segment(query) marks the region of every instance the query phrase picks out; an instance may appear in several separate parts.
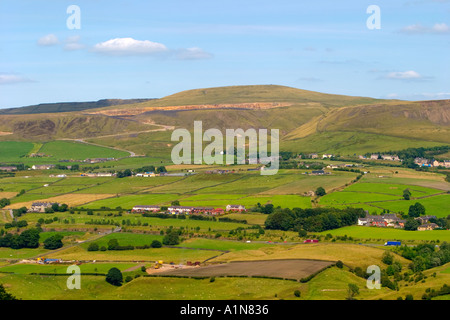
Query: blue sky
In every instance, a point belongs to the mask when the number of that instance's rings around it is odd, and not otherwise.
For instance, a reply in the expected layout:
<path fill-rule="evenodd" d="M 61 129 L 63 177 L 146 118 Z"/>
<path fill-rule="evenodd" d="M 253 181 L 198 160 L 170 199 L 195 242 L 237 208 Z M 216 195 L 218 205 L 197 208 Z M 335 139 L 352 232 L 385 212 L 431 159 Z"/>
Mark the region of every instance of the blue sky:
<path fill-rule="evenodd" d="M 233 85 L 276 84 L 329 93 L 412 100 L 439 99 L 450 99 L 450 0 L 357 1 L 239 0 L 216 1 L 190 0 L 148 1 L 126 0 L 116 1 L 84 0 L 0 0 L 0 108 L 15 107 L 41 103 L 69 101 L 89 101 L 107 98 L 158 98 L 188 89 Z M 381 29 L 370 30 L 365 23 L 372 14 L 365 12 L 370 4 L 380 7 Z M 80 8 L 80 29 L 68 29 L 66 21 L 72 15 L 66 11 L 71 4 Z"/>

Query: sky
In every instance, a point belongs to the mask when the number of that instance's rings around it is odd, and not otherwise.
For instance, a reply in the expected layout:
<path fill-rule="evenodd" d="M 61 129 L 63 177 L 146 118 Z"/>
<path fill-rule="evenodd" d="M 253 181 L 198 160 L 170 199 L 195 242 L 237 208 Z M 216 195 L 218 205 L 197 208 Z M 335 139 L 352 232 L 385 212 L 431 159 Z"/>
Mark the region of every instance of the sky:
<path fill-rule="evenodd" d="M 79 101 L 93 101 L 104 99 L 159 98 L 185 90 L 220 86 L 274 84 L 327 93 L 410 100 L 450 99 L 450 0 L 357 0 L 353 1 L 247 0 L 208 1 L 200 0 L 172 0 L 162 1 L 120 0 L 116 1 L 92 0 L 0 0 L 0 109 L 45 103 Z M 378 9 L 368 11 L 374 4 Z"/>

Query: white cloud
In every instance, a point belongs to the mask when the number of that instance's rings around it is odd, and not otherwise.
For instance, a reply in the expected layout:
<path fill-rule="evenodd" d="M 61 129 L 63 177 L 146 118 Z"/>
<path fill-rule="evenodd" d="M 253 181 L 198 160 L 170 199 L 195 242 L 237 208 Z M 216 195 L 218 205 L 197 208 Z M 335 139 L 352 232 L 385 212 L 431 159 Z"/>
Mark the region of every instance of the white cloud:
<path fill-rule="evenodd" d="M 176 58 L 180 60 L 196 60 L 209 59 L 213 58 L 213 54 L 206 52 L 200 48 L 196 47 L 192 47 L 194 48 L 181 49 L 177 51 L 179 52 L 176 54 Z"/>
<path fill-rule="evenodd" d="M 64 46 L 64 50 L 69 51 L 73 51 L 83 49 L 85 46 L 79 42 L 81 38 L 80 36 L 71 36 L 66 39 L 66 42 Z"/>
<path fill-rule="evenodd" d="M 146 40 L 136 40 L 132 38 L 117 38 L 96 44 L 93 49 L 96 52 L 109 55 L 149 55 L 163 53 L 168 51 L 168 48 L 163 44 L 150 41 Z"/>
<path fill-rule="evenodd" d="M 424 26 L 420 24 L 416 24 L 408 26 L 405 27 L 400 30 L 402 33 L 411 34 L 446 34 L 450 33 L 450 27 L 445 23 L 437 23 L 430 27 Z"/>
<path fill-rule="evenodd" d="M 0 85 L 8 84 L 12 84 L 28 82 L 34 82 L 34 81 L 28 78 L 21 75 L 8 73 L 0 73 Z"/>
<path fill-rule="evenodd" d="M 51 46 L 55 45 L 59 43 L 59 41 L 56 35 L 52 34 L 48 34 L 48 35 L 41 37 L 37 42 L 38 45 L 41 46 Z"/>
<path fill-rule="evenodd" d="M 423 79 L 423 78 L 420 74 L 415 71 L 410 70 L 412 71 L 398 72 L 392 72 L 388 73 L 386 77 L 389 79 L 408 80 L 414 80 Z"/>

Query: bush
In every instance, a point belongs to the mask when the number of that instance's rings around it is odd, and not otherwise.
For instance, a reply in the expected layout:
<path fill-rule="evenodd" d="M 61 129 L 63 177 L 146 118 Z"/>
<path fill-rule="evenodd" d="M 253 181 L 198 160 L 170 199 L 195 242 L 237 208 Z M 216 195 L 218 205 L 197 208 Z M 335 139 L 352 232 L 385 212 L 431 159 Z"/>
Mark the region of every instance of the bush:
<path fill-rule="evenodd" d="M 130 276 L 128 276 L 125 278 L 125 282 L 127 283 L 132 281 L 134 279 Z"/>
<path fill-rule="evenodd" d="M 98 251 L 99 249 L 99 245 L 96 243 L 91 243 L 88 248 L 87 250 L 90 251 Z"/>
<path fill-rule="evenodd" d="M 301 296 L 301 292 L 299 290 L 295 290 L 294 293 L 294 294 L 296 297 L 300 297 Z"/>
<path fill-rule="evenodd" d="M 339 260 L 339 261 L 336 262 L 336 267 L 340 268 L 341 270 L 343 267 L 343 262 Z"/>
<path fill-rule="evenodd" d="M 162 247 L 162 243 L 161 242 L 157 240 L 153 240 L 150 246 L 152 247 L 150 248 L 160 248 Z"/>

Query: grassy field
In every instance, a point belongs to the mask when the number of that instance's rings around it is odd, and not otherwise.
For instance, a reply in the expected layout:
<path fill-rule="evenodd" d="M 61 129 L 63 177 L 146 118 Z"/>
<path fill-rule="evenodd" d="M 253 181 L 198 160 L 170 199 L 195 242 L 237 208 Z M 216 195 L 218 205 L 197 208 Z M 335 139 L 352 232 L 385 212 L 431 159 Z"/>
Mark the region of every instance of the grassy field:
<path fill-rule="evenodd" d="M 66 141 L 51 141 L 46 143 L 40 148 L 39 152 L 50 156 L 57 159 L 66 159 L 83 160 L 89 158 L 120 158 L 129 156 L 129 153 L 104 147 L 101 147 L 82 143 Z"/>
<path fill-rule="evenodd" d="M 401 212 L 408 213 L 409 207 L 417 202 L 421 203 L 425 207 L 426 211 L 425 214 L 429 215 L 433 215 L 444 218 L 448 216 L 450 213 L 448 209 L 448 205 L 450 202 L 450 194 L 446 194 L 442 195 L 439 195 L 427 198 L 407 201 L 400 201 L 382 202 L 375 204 L 379 207 L 386 209 L 388 209 L 393 212 Z"/>
<path fill-rule="evenodd" d="M 63 264 L 48 264 L 44 265 L 38 264 L 15 264 L 6 266 L 0 268 L 0 272 L 12 272 L 15 274 L 47 273 L 67 274 L 67 268 L 71 265 Z M 135 263 L 90 263 L 79 265 L 81 273 L 102 273 L 106 274 L 111 267 L 115 267 L 122 271 L 126 270 L 139 264 Z"/>
<path fill-rule="evenodd" d="M 450 231 L 446 230 L 420 231 L 408 231 L 400 229 L 386 228 L 355 226 L 349 226 L 333 230 L 329 230 L 321 233 L 323 235 L 330 234 L 334 236 L 342 236 L 346 235 L 349 237 L 360 239 L 371 239 L 375 241 L 379 239 L 386 240 L 405 240 L 428 241 L 434 241 L 438 240 L 441 242 L 445 241 L 450 242 Z"/>
<path fill-rule="evenodd" d="M 26 156 L 33 147 L 33 143 L 29 142 L 4 141 L 0 141 L 0 163 L 5 162 L 15 162 L 22 158 L 22 157 Z"/>

